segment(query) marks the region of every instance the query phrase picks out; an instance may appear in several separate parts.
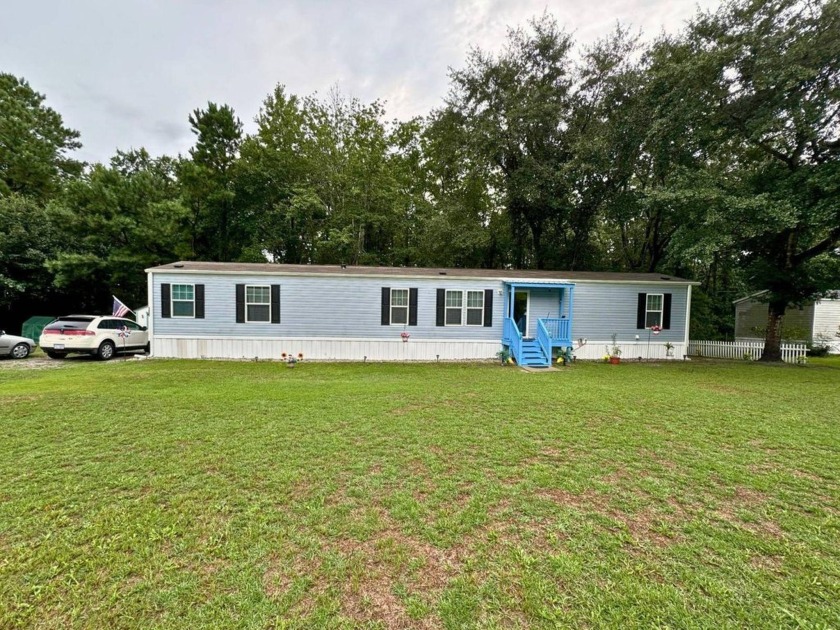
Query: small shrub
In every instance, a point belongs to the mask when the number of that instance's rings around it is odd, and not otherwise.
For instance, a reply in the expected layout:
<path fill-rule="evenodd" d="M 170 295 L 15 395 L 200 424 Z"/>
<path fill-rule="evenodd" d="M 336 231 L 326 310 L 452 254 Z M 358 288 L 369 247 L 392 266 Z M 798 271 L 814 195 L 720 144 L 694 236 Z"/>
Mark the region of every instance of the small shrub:
<path fill-rule="evenodd" d="M 808 353 L 810 357 L 824 357 L 829 354 L 830 348 L 828 345 L 809 344 L 808 349 Z"/>

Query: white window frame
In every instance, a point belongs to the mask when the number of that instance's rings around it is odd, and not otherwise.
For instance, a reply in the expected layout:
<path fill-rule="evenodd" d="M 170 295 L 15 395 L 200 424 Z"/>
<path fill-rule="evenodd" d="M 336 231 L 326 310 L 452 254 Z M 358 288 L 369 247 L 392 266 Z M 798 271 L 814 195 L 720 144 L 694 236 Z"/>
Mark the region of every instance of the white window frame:
<path fill-rule="evenodd" d="M 464 306 L 463 325 L 473 327 L 483 327 L 484 325 L 485 312 L 484 303 L 484 290 L 465 290 L 463 302 Z M 478 310 L 480 307 L 470 307 L 468 304 L 469 293 L 476 293 L 480 294 L 480 299 L 481 321 L 477 324 L 470 324 L 468 318 L 469 310 Z"/>
<path fill-rule="evenodd" d="M 272 317 L 271 285 L 246 285 L 245 288 L 244 302 L 245 318 L 245 323 L 261 323 L 259 324 L 271 323 Z M 248 307 L 249 305 L 262 306 L 268 305 L 269 309 L 268 320 L 250 320 L 248 316 L 249 311 Z M 248 302 L 248 289 L 253 288 L 268 289 L 268 302 Z"/>
<path fill-rule="evenodd" d="M 465 315 L 464 311 L 465 305 L 465 292 L 462 290 L 452 290 L 446 289 L 444 297 L 444 325 L 453 327 L 464 326 L 465 324 Z M 461 307 L 447 306 L 447 298 L 449 293 L 457 293 L 461 295 Z M 461 310 L 461 321 L 456 324 L 449 324 L 447 315 L 449 310 Z"/>
<path fill-rule="evenodd" d="M 411 298 L 411 292 L 409 288 L 397 287 L 390 289 L 389 302 L 389 325 L 394 326 L 408 326 L 410 320 Z M 395 323 L 393 317 L 393 308 L 406 308 L 406 319 L 405 323 Z M 393 300 L 394 291 L 405 291 L 406 295 L 406 305 L 394 305 Z"/>
<path fill-rule="evenodd" d="M 177 318 L 194 319 L 196 310 L 195 307 L 195 284 L 183 283 L 172 283 L 170 289 L 170 314 L 172 318 Z M 174 306 L 175 302 L 192 302 L 192 315 L 176 315 Z M 188 286 L 192 288 L 192 300 L 175 299 L 175 287 L 184 287 Z"/>
<path fill-rule="evenodd" d="M 662 328 L 664 320 L 664 294 L 648 293 L 645 300 L 645 329 L 649 329 L 654 325 L 656 325 Z M 649 309 L 649 301 L 651 296 L 658 296 L 660 299 L 660 309 Z M 648 325 L 648 313 L 659 313 L 659 324 Z"/>

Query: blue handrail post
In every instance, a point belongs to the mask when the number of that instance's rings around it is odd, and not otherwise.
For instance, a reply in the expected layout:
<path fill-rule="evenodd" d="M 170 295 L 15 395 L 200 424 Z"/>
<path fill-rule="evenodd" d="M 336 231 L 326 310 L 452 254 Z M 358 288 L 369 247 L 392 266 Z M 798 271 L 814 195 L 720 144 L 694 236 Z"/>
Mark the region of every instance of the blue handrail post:
<path fill-rule="evenodd" d="M 573 301 L 574 291 L 573 287 L 569 287 L 568 313 L 568 327 L 567 338 L 571 344 L 573 332 L 572 328 L 573 316 Z"/>

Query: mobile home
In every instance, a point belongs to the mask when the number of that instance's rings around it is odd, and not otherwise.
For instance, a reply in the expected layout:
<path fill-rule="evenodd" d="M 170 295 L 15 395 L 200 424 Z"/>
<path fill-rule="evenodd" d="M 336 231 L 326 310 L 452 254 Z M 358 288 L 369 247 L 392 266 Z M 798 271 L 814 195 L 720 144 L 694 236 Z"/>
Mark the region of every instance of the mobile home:
<path fill-rule="evenodd" d="M 649 358 L 682 357 L 687 350 L 692 281 L 659 274 L 304 265 L 182 262 L 148 268 L 149 328 L 153 356 L 185 358 L 244 358 L 277 359 L 285 352 L 316 360 L 391 361 L 479 360 L 495 358 L 502 347 L 509 349 L 519 364 L 546 367 L 558 350 L 572 348 L 577 358 L 601 358 L 614 335 L 624 358 Z"/>

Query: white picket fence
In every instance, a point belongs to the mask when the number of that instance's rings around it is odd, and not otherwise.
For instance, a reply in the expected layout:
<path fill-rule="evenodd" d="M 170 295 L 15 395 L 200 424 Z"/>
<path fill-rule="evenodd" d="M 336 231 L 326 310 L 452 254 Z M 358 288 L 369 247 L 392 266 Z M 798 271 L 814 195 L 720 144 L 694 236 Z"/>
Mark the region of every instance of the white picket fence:
<path fill-rule="evenodd" d="M 713 358 L 758 360 L 762 354 L 764 346 L 764 341 L 736 341 L 730 342 L 689 340 L 688 355 Z M 781 348 L 782 358 L 784 362 L 795 363 L 805 359 L 807 353 L 807 346 L 803 343 L 782 343 Z"/>

